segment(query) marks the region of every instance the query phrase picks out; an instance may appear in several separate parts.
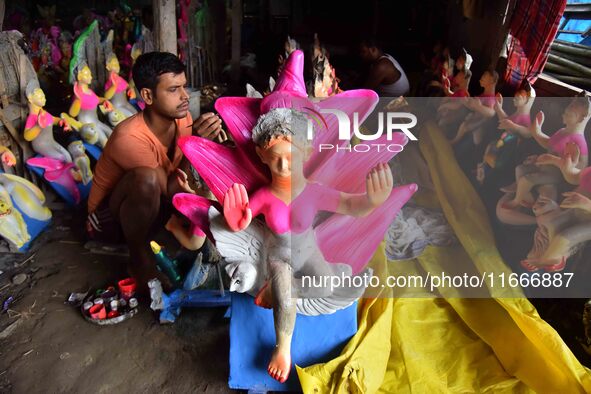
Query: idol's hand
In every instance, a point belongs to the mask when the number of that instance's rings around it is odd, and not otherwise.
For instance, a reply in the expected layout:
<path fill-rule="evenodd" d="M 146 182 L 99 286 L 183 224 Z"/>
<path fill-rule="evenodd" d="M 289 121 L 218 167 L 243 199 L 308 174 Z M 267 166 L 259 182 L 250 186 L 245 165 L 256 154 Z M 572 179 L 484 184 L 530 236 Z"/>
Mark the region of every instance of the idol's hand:
<path fill-rule="evenodd" d="M 578 163 L 580 159 L 580 150 L 577 144 L 573 142 L 568 142 L 565 147 L 563 155 L 564 168 L 571 169 L 575 167 Z"/>
<path fill-rule="evenodd" d="M 532 133 L 532 135 L 538 135 L 542 134 L 542 132 L 541 128 L 545 118 L 544 113 L 540 110 L 536 115 L 535 119 L 531 127 Z"/>
<path fill-rule="evenodd" d="M 249 204 L 248 195 L 244 185 L 235 183 L 226 193 L 224 197 L 223 208 L 224 216 L 229 227 L 235 232 L 243 230 L 249 225 L 252 220 L 252 213 Z"/>
<path fill-rule="evenodd" d="M 499 93 L 497 93 L 495 97 L 495 106 L 499 108 L 502 108 L 503 104 L 503 96 Z"/>
<path fill-rule="evenodd" d="M 393 180 L 391 171 L 387 163 L 382 163 L 375 166 L 368 174 L 366 180 L 367 197 L 370 204 L 373 208 L 377 207 L 384 203 L 391 193 L 393 185 Z"/>

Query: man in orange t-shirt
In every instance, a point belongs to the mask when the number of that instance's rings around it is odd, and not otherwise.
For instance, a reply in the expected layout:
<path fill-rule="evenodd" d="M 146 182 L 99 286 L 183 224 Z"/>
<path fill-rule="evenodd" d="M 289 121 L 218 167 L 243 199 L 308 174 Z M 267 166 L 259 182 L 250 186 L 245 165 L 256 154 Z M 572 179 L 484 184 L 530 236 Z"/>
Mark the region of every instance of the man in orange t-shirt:
<path fill-rule="evenodd" d="M 166 288 L 170 281 L 157 270 L 155 260 L 149 246 L 150 236 L 167 222 L 173 211 L 171 204 L 172 195 L 179 192 L 195 192 L 188 186 L 187 175 L 179 168 L 183 155 L 176 143 L 179 138 L 194 133 L 213 140 L 221 133 L 221 119 L 212 113 L 204 114 L 193 123 L 189 111 L 189 96 L 186 90 L 185 66 L 174 54 L 162 52 L 149 52 L 138 57 L 132 71 L 135 85 L 146 105 L 144 110 L 120 123 L 113 132 L 95 168 L 93 183 L 88 201 L 88 214 L 87 228 L 90 238 L 102 241 L 115 242 L 126 241 L 130 252 L 129 273 L 137 280 L 139 292 L 147 292 L 147 281 L 158 277 Z"/>

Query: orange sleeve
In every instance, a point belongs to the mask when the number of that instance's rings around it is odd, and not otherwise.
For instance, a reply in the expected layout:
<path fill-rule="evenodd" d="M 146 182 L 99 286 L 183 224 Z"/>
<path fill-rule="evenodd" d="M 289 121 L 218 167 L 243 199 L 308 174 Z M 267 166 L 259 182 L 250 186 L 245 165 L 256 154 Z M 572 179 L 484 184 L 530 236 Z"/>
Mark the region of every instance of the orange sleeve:
<path fill-rule="evenodd" d="M 110 147 L 110 156 L 114 162 L 120 166 L 125 172 L 135 168 L 142 167 L 156 168 L 160 165 L 158 161 L 157 153 L 150 142 L 133 136 L 120 136 L 116 142 Z"/>

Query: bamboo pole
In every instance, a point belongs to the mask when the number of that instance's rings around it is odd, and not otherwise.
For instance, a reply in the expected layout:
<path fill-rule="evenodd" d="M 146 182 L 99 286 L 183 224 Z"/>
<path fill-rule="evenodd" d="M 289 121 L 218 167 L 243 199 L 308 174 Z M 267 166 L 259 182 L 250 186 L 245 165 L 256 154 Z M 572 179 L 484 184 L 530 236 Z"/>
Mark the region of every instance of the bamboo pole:
<path fill-rule="evenodd" d="M 574 55 L 587 57 L 591 57 L 591 48 L 587 47 L 588 48 L 582 47 L 574 46 L 561 43 L 555 41 L 551 46 L 551 50 L 556 50 Z"/>
<path fill-rule="evenodd" d="M 559 51 L 553 50 L 551 50 L 551 54 L 562 57 L 562 58 L 573 61 L 579 64 L 591 67 L 591 58 L 580 56 L 574 55 Z"/>
<path fill-rule="evenodd" d="M 587 90 L 591 89 L 591 80 L 588 78 L 571 76 L 569 75 L 564 75 L 552 73 L 550 73 L 551 76 L 561 81 L 583 88 Z"/>
<path fill-rule="evenodd" d="M 548 59 L 550 61 L 555 64 L 564 66 L 576 71 L 579 73 L 589 77 L 591 77 L 591 68 L 586 67 L 577 63 L 563 58 L 550 53 Z"/>
<path fill-rule="evenodd" d="M 561 74 L 566 75 L 578 76 L 583 77 L 584 75 L 566 66 L 562 65 L 556 64 L 550 61 L 548 61 L 545 66 L 543 70 Z"/>
<path fill-rule="evenodd" d="M 563 44 L 561 45 L 571 46 L 576 48 L 587 49 L 591 49 L 591 47 L 586 45 L 576 43 L 568 41 L 562 40 L 558 40 L 558 39 L 554 41 L 554 43 Z"/>

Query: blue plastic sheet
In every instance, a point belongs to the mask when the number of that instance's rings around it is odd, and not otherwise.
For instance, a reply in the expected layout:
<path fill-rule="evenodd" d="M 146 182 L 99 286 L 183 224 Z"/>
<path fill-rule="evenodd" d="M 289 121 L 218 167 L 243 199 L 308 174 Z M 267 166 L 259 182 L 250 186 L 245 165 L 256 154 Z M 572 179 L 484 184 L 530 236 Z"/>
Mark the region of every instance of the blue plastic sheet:
<path fill-rule="evenodd" d="M 301 391 L 295 367 L 296 363 L 300 367 L 326 362 L 338 356 L 349 340 L 357 332 L 357 303 L 330 315 L 312 316 L 297 315 L 292 344 L 292 370 L 288 380 L 283 384 L 276 381 L 267 374 L 267 368 L 275 343 L 275 337 L 272 311 L 256 306 L 251 296 L 232 293 L 230 331 L 230 367 L 229 388 L 236 389 L 267 391 Z"/>

